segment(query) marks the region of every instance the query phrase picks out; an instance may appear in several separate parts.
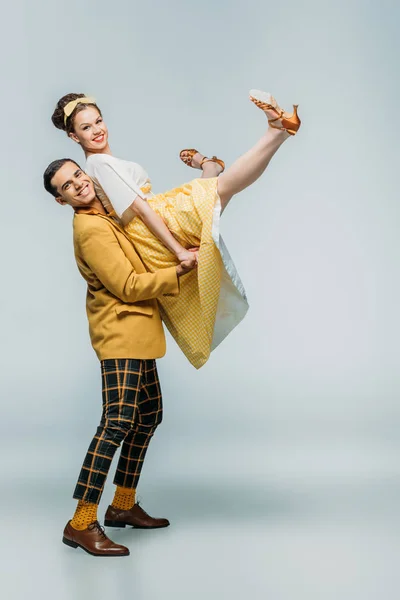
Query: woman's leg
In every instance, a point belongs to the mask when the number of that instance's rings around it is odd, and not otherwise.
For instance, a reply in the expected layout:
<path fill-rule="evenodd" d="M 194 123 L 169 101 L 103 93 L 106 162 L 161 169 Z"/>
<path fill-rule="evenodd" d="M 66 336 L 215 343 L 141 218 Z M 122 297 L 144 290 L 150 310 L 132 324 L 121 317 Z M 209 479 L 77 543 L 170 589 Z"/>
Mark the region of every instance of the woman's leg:
<path fill-rule="evenodd" d="M 201 160 L 205 157 L 201 153 L 197 152 L 193 157 L 192 164 L 194 168 L 202 170 L 202 173 L 200 177 L 205 179 L 208 178 L 218 177 L 222 171 L 222 167 L 217 163 L 210 161 L 204 162 L 202 166 L 200 167 Z M 186 156 L 187 154 L 184 150 L 181 155 Z"/>
<path fill-rule="evenodd" d="M 201 178 L 205 178 L 203 179 L 217 177 L 221 174 L 222 170 L 222 167 L 218 164 L 212 161 L 208 161 L 202 164 L 202 173 Z"/>
<path fill-rule="evenodd" d="M 217 187 L 221 202 L 221 207 L 223 211 L 233 196 L 248 187 L 258 179 L 263 173 L 267 167 L 271 159 L 282 144 L 291 135 L 284 131 L 269 127 L 267 131 L 257 143 L 247 152 L 239 158 L 223 173 L 218 177 Z"/>

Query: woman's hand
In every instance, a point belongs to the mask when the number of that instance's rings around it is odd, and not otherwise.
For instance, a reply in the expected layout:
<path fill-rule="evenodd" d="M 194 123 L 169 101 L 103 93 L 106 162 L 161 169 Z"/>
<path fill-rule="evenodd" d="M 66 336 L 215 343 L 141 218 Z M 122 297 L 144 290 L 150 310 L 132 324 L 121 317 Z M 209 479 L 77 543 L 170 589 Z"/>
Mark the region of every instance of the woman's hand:
<path fill-rule="evenodd" d="M 181 263 L 184 262 L 190 265 L 196 266 L 198 261 L 198 248 L 193 248 L 188 250 L 184 249 L 183 249 L 176 254 L 177 258 Z"/>
<path fill-rule="evenodd" d="M 131 206 L 133 212 L 140 217 L 153 234 L 175 255 L 180 263 L 184 262 L 190 265 L 194 268 L 197 264 L 198 248 L 193 248 L 189 250 L 185 249 L 174 237 L 161 217 L 146 203 L 148 202 L 137 196 Z"/>

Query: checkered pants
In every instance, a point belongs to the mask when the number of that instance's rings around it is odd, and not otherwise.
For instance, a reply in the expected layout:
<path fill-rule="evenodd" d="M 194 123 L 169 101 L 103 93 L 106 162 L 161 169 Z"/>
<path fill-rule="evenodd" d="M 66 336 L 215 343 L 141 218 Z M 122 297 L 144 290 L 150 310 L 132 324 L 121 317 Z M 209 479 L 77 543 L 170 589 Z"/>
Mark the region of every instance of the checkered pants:
<path fill-rule="evenodd" d="M 148 446 L 156 428 L 162 419 L 162 398 L 155 360 L 117 359 L 101 361 L 103 396 L 103 410 L 100 424 L 87 452 L 74 493 L 74 498 L 98 504 L 100 500 L 113 457 L 118 447 L 122 444 L 120 456 L 114 480 L 115 485 L 131 488 L 136 488 Z"/>

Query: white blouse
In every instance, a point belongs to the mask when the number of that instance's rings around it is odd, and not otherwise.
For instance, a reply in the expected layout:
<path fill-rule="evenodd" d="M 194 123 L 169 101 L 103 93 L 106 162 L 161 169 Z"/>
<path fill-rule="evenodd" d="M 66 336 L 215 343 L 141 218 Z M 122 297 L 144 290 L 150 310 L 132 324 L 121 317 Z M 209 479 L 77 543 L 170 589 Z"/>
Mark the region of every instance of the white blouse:
<path fill-rule="evenodd" d="M 133 202 L 137 195 L 145 200 L 149 196 L 140 189 L 151 183 L 148 174 L 139 164 L 117 158 L 107 154 L 93 154 L 87 158 L 85 171 L 92 179 L 94 183 L 96 192 L 99 198 L 107 210 L 113 209 L 120 218 L 125 211 Z"/>

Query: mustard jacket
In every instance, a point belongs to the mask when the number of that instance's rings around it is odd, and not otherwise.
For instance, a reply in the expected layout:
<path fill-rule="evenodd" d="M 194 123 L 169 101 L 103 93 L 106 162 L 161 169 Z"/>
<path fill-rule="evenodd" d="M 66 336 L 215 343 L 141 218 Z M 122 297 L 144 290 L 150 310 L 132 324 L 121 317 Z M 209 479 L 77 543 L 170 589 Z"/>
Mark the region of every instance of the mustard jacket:
<path fill-rule="evenodd" d="M 163 356 L 166 350 L 165 336 L 156 299 L 164 295 L 175 295 L 179 293 L 179 285 L 175 267 L 166 268 L 154 273 L 148 273 L 131 243 L 118 223 L 108 216 L 102 215 L 93 209 L 76 212 L 73 220 L 74 248 L 78 269 L 88 284 L 86 305 L 91 341 L 99 360 L 121 358 L 153 359 Z"/>

